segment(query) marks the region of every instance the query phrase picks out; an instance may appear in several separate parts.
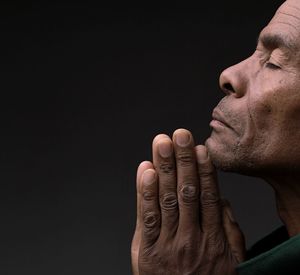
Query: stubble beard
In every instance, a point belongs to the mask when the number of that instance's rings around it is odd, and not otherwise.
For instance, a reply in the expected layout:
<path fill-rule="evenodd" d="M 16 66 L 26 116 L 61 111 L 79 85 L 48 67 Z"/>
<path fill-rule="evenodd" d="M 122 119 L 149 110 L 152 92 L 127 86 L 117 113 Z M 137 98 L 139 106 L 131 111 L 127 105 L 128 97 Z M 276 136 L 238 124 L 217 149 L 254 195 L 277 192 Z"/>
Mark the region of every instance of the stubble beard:
<path fill-rule="evenodd" d="M 229 172 L 241 174 L 254 176 L 256 173 L 256 166 L 253 160 L 251 160 L 250 154 L 247 149 L 238 142 L 234 145 L 230 146 L 226 144 L 222 144 L 222 146 L 214 146 L 208 139 L 205 143 L 211 160 L 216 168 L 225 172 Z"/>

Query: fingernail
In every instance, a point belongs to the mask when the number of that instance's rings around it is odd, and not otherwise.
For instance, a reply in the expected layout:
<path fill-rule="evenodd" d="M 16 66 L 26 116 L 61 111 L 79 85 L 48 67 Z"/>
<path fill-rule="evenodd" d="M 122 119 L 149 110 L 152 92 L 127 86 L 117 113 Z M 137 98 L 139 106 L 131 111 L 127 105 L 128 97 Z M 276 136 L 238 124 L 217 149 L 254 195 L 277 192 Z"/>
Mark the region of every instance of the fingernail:
<path fill-rule="evenodd" d="M 190 142 L 190 134 L 188 132 L 184 131 L 183 131 L 179 133 L 177 133 L 175 140 L 176 138 L 176 142 L 179 146 L 183 147 L 186 147 Z"/>
<path fill-rule="evenodd" d="M 163 158 L 167 158 L 171 156 L 173 151 L 173 147 L 170 141 L 166 140 L 167 141 L 160 141 L 158 144 L 158 149 L 159 153 Z"/>
<path fill-rule="evenodd" d="M 203 147 L 198 148 L 196 152 L 198 162 L 201 163 L 203 163 L 207 161 L 208 157 L 207 149 L 203 146 Z"/>
<path fill-rule="evenodd" d="M 146 184 L 150 184 L 154 182 L 155 178 L 155 171 L 152 169 L 148 169 L 144 171 L 143 176 L 143 182 Z"/>

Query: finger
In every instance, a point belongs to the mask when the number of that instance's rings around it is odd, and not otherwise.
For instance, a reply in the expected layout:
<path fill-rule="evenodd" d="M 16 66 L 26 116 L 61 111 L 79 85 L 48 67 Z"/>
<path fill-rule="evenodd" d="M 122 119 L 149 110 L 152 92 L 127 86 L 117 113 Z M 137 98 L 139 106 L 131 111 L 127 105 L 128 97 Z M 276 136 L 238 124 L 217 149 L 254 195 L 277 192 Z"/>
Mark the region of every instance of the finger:
<path fill-rule="evenodd" d="M 244 261 L 246 257 L 246 251 L 245 238 L 238 224 L 235 220 L 233 214 L 232 209 L 229 202 L 227 200 L 223 200 L 222 202 L 223 208 L 223 224 L 226 236 L 231 249 L 231 251 L 237 261 L 237 263 L 240 263 Z"/>
<path fill-rule="evenodd" d="M 154 244 L 158 237 L 160 232 L 160 219 L 161 219 L 160 215 L 158 195 L 158 185 L 157 174 L 154 169 L 147 169 L 142 176 L 142 214 L 143 221 L 142 232 L 142 245 L 144 249 Z"/>
<path fill-rule="evenodd" d="M 141 207 L 141 198 L 142 194 L 141 181 L 141 177 L 144 171 L 153 167 L 152 163 L 149 161 L 145 161 L 141 163 L 140 164 L 137 170 L 136 182 L 137 202 L 137 213 L 136 226 L 134 234 L 131 245 L 131 258 L 132 262 L 133 274 L 139 275 L 138 274 L 138 258 L 141 239 L 142 229 Z"/>
<path fill-rule="evenodd" d="M 141 179 L 144 172 L 148 169 L 154 168 L 152 163 L 149 161 L 143 161 L 139 166 L 137 170 L 136 182 L 137 200 L 137 213 L 136 228 L 140 228 L 142 223 L 141 212 L 141 201 L 142 187 L 142 183 Z"/>
<path fill-rule="evenodd" d="M 176 171 L 175 166 L 174 153 L 172 140 L 166 135 L 158 135 L 153 142 L 153 163 L 156 170 L 158 174 L 159 184 L 159 197 L 161 213 L 161 236 L 166 238 L 172 236 L 177 231 L 178 218 L 177 195 Z"/>
<path fill-rule="evenodd" d="M 195 228 L 199 228 L 199 182 L 197 173 L 196 158 L 194 148 L 194 143 L 193 138 L 191 134 L 188 130 L 183 129 L 179 129 L 174 132 L 173 137 L 175 153 L 177 173 L 177 191 L 179 210 L 179 224 L 180 230 L 183 230 L 183 232 L 189 231 Z"/>
<path fill-rule="evenodd" d="M 199 145 L 195 147 L 197 157 L 199 178 L 200 182 L 200 197 L 201 219 L 201 227 L 204 232 L 216 232 L 222 228 L 222 215 L 220 203 L 220 198 L 219 191 L 217 183 L 217 176 L 216 171 L 209 157 L 206 147 L 202 145 Z"/>

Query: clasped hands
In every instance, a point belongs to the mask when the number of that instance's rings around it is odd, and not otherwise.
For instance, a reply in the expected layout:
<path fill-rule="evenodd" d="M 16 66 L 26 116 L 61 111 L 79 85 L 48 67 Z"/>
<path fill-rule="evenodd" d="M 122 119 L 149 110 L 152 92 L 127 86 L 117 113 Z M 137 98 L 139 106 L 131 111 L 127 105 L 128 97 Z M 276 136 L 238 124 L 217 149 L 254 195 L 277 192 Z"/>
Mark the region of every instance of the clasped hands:
<path fill-rule="evenodd" d="M 160 134 L 155 137 L 152 144 L 153 156 L 153 161 L 144 161 L 138 167 L 136 180 L 137 188 L 137 221 L 131 248 L 132 269 L 134 275 L 154 275 L 158 274 L 169 275 L 197 274 L 206 275 L 231 275 L 236 274 L 235 267 L 245 259 L 245 246 L 244 237 L 238 225 L 233 218 L 232 212 L 228 202 L 220 198 L 217 180 L 217 174 L 204 145 L 195 146 L 192 134 L 184 129 L 178 129 L 173 134 L 172 140 L 168 135 Z"/>

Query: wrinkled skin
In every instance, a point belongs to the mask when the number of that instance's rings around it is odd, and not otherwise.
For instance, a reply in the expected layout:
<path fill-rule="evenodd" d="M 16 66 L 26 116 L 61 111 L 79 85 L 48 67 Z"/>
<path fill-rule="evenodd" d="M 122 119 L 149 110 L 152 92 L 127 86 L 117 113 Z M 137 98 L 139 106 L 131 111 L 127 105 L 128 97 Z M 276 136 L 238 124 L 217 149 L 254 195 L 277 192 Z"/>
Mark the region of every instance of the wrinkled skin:
<path fill-rule="evenodd" d="M 215 165 L 220 169 L 265 178 L 277 172 L 289 174 L 300 171 L 300 55 L 300 0 L 288 0 L 280 7 L 270 22 L 260 33 L 257 47 L 251 56 L 239 63 L 224 70 L 220 77 L 220 87 L 226 95 L 219 103 L 214 111 L 226 121 L 230 128 L 213 125 L 213 131 L 205 144 Z"/>
<path fill-rule="evenodd" d="M 220 85 L 225 95 L 213 112 L 212 131 L 211 136 L 206 140 L 205 145 L 194 146 L 192 135 L 187 130 L 179 129 L 174 132 L 172 139 L 166 135 L 158 135 L 153 142 L 153 160 L 142 162 L 137 170 L 137 223 L 132 245 L 132 261 L 133 275 L 175 274 L 228 275 L 235 274 L 235 267 L 244 260 L 245 248 L 243 235 L 233 218 L 229 204 L 221 200 L 218 189 L 215 167 L 219 169 L 259 177 L 267 181 L 274 188 L 279 216 L 285 225 L 291 237 L 300 233 L 300 112 L 300 0 L 288 0 L 280 7 L 271 21 L 261 32 L 256 50 L 249 58 L 225 70 L 220 77 Z M 189 134 L 189 141 L 184 147 L 177 141 Z"/>
<path fill-rule="evenodd" d="M 153 162 L 144 162 L 140 164 L 137 174 L 138 209 L 137 224 L 134 238 L 132 244 L 132 262 L 134 274 L 157 274 L 171 275 L 193 274 L 228 275 L 235 274 L 235 266 L 244 259 L 245 247 L 243 235 L 233 218 L 229 204 L 220 199 L 215 169 L 209 158 L 206 148 L 202 145 L 195 147 L 191 133 L 183 129 L 179 129 L 173 133 L 173 141 L 167 135 L 158 135 L 153 142 Z M 189 141 L 183 146 L 180 139 Z"/>

